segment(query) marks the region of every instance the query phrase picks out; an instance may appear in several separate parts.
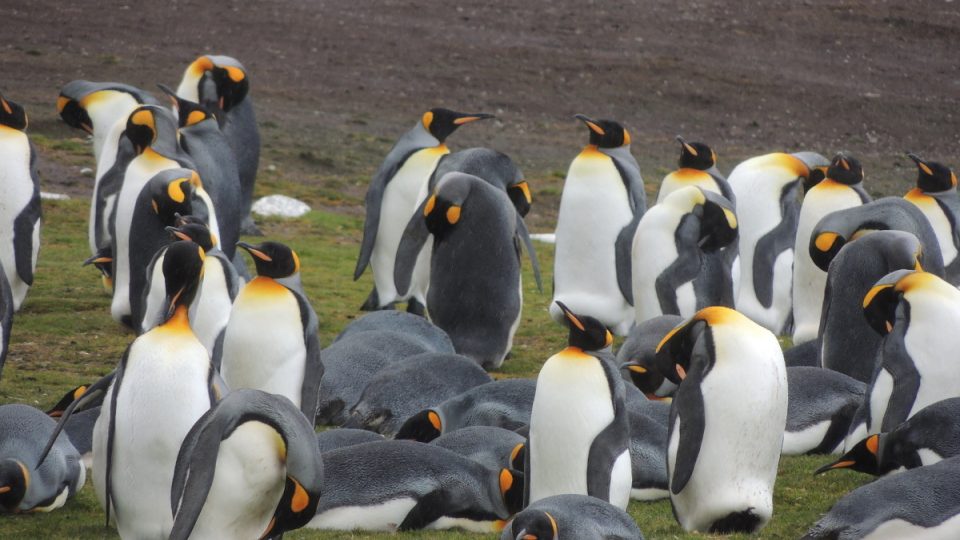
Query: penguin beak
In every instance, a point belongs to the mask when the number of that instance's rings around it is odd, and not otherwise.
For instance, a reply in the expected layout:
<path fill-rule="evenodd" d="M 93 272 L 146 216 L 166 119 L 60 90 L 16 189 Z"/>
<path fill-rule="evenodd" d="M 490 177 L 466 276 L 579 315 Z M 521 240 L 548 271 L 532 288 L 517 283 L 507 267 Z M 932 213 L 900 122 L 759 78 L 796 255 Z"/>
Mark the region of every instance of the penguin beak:
<path fill-rule="evenodd" d="M 176 227 L 168 226 L 164 229 L 179 240 L 193 240 L 189 236 Z"/>
<path fill-rule="evenodd" d="M 453 120 L 453 124 L 458 126 L 462 125 L 476 121 L 485 119 L 494 118 L 494 115 L 486 113 L 475 113 L 459 117 Z"/>
<path fill-rule="evenodd" d="M 914 161 L 918 168 L 925 174 L 929 176 L 933 176 L 933 172 L 927 164 L 920 157 L 913 153 L 907 153 L 907 156 Z"/>
<path fill-rule="evenodd" d="M 814 473 L 814 475 L 818 475 L 833 469 L 846 468 L 850 467 L 855 464 L 855 461 L 849 460 L 842 460 L 826 465 L 818 469 Z"/>
<path fill-rule="evenodd" d="M 264 252 L 249 244 L 244 242 L 238 242 L 236 245 L 246 250 L 253 256 L 261 260 L 268 262 L 272 262 L 272 258 Z"/>
<path fill-rule="evenodd" d="M 585 123 L 591 131 L 601 136 L 605 136 L 605 130 L 598 125 L 595 121 L 586 116 L 582 114 L 577 114 L 573 117 Z"/>
<path fill-rule="evenodd" d="M 112 257 L 105 256 L 99 255 L 95 255 L 83 261 L 82 266 L 86 266 L 92 264 L 103 264 L 112 262 Z"/>
<path fill-rule="evenodd" d="M 527 534 L 526 529 L 522 529 L 516 536 L 516 540 L 538 540 L 538 536 L 531 534 Z"/>
<path fill-rule="evenodd" d="M 689 153 L 695 157 L 698 157 L 698 153 L 695 148 L 688 144 L 681 136 L 677 135 L 676 140 L 681 143 L 685 150 Z"/>
<path fill-rule="evenodd" d="M 581 331 L 585 331 L 585 327 L 581 321 L 568 309 L 566 305 L 561 302 L 557 301 L 557 304 L 561 309 L 571 324 Z"/>

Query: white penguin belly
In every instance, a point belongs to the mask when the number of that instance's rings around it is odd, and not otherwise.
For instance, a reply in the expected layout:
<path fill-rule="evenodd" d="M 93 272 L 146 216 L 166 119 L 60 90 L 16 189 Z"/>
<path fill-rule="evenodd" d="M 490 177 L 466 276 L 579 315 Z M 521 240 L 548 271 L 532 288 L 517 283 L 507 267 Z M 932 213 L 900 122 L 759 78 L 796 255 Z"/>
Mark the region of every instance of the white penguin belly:
<path fill-rule="evenodd" d="M 213 257 L 208 257 L 204 263 L 204 272 L 200 289 L 191 307 L 190 314 L 190 323 L 197 337 L 212 356 L 217 338 L 227 325 L 230 318 L 232 304 L 221 260 Z"/>
<path fill-rule="evenodd" d="M 648 210 L 640 220 L 632 243 L 632 283 L 634 298 L 635 320 L 638 324 L 663 314 L 656 288 L 656 280 L 678 257 L 675 239 L 675 232 L 683 215 L 659 204 Z"/>
<path fill-rule="evenodd" d="M 953 240 L 953 230 L 949 220 L 934 198 L 923 194 L 915 195 L 911 193 L 904 198 L 919 208 L 927 218 L 935 233 L 941 250 L 944 266 L 948 266 L 956 258 L 958 251 Z"/>
<path fill-rule="evenodd" d="M 609 383 L 599 360 L 589 357 L 563 358 L 559 352 L 545 363 L 539 375 L 530 420 L 530 461 L 531 473 L 529 495 L 531 503 L 550 496 L 568 493 L 587 495 L 587 468 L 591 445 L 595 439 L 614 419 Z"/>
<path fill-rule="evenodd" d="M 226 439 L 221 443 L 216 463 L 216 470 L 208 496 L 191 535 L 192 539 L 247 538 L 259 538 L 267 530 L 284 489 L 286 470 L 284 461 L 283 442 L 276 430 L 262 422 L 250 421 L 242 424 Z"/>
<path fill-rule="evenodd" d="M 501 531 L 496 526 L 494 521 L 479 521 L 466 518 L 442 517 L 427 525 L 424 529 L 429 530 L 438 530 L 461 529 L 470 532 L 483 534 L 484 533 L 498 533 Z"/>
<path fill-rule="evenodd" d="M 145 334 L 134 343 L 129 353 L 127 367 L 117 399 L 111 485 L 113 505 L 120 536 L 126 538 L 167 537 L 172 527 L 172 513 L 157 510 L 169 508 L 174 467 L 183 439 L 198 418 L 209 409 L 210 401 L 207 385 L 209 366 L 205 351 L 199 342 L 182 334 L 160 340 L 156 334 Z M 106 439 L 94 443 L 94 462 L 105 464 L 96 453 L 106 451 Z M 101 414 L 98 427 L 107 415 Z"/>
<path fill-rule="evenodd" d="M 673 192 L 688 186 L 693 186 L 722 195 L 723 194 L 716 182 L 708 172 L 691 169 L 681 169 L 668 174 L 662 181 L 658 193 L 657 204 L 662 203 L 667 196 Z"/>
<path fill-rule="evenodd" d="M 819 422 L 799 431 L 793 432 L 785 431 L 781 455 L 801 455 L 817 447 L 823 440 L 831 424 L 829 420 Z"/>
<path fill-rule="evenodd" d="M 409 156 L 384 189 L 376 240 L 371 256 L 371 265 L 381 306 L 405 299 L 400 297 L 394 282 L 394 265 L 398 247 L 404 231 L 418 204 L 422 187 L 429 179 L 441 157 L 450 151 L 444 146 L 424 148 Z"/>
<path fill-rule="evenodd" d="M 619 287 L 616 271 L 615 243 L 619 233 L 633 218 L 625 186 L 611 158 L 599 152 L 585 150 L 571 164 L 564 185 L 556 231 L 556 241 L 554 283 L 554 299 L 563 302 L 574 312 L 592 316 L 619 332 L 629 329 L 635 316 L 634 310 L 623 297 Z M 562 312 L 552 304 L 550 308 L 554 320 L 562 320 Z"/>
<path fill-rule="evenodd" d="M 88 226 L 88 242 L 92 254 L 97 253 L 96 235 L 100 234 L 103 238 L 109 238 L 108 221 L 106 214 L 110 210 L 111 204 L 108 200 L 104 207 L 104 215 L 97 216 L 97 202 L 100 197 L 99 191 L 102 178 L 115 164 L 118 151 L 120 135 L 125 131 L 126 123 L 126 116 L 109 128 L 109 131 L 104 140 L 104 144 L 96 158 L 96 170 L 90 212 L 90 220 Z M 110 200 L 116 200 L 114 195 Z"/>
<path fill-rule="evenodd" d="M 813 230 L 821 219 L 832 212 L 862 205 L 860 195 L 850 187 L 825 179 L 806 194 L 799 217 L 797 236 L 794 251 L 795 260 L 793 288 L 795 329 L 793 336 L 794 346 L 815 339 L 819 331 L 819 327 L 827 276 L 826 272 L 817 267 L 810 256 L 809 247 Z"/>
<path fill-rule="evenodd" d="M 915 400 L 908 414 L 908 418 L 927 406 L 941 400 L 960 396 L 960 377 L 955 362 L 949 358 L 960 349 L 960 341 L 955 332 L 944 332 L 945 327 L 951 329 L 960 327 L 960 293 L 950 288 L 954 293 L 954 306 L 952 310 L 944 309 L 930 310 L 912 309 L 909 327 L 904 339 L 904 343 L 920 376 L 920 383 Z M 929 302 L 943 302 L 942 298 L 932 298 Z"/>
<path fill-rule="evenodd" d="M 880 433 L 880 428 L 889 403 L 889 399 L 892 394 L 894 383 L 892 376 L 886 369 L 881 369 L 874 380 L 872 388 L 869 395 L 870 417 L 870 421 L 867 427 L 867 435 L 872 434 Z"/>
<path fill-rule="evenodd" d="M 243 289 L 236 299 L 224 337 L 221 373 L 230 389 L 253 388 L 287 397 L 298 407 L 300 406 L 306 353 L 303 330 L 298 302 L 292 293 L 284 288 L 277 292 L 262 292 L 259 280 L 268 278 L 257 278 Z"/>
<path fill-rule="evenodd" d="M 960 536 L 960 515 L 956 515 L 933 527 L 926 528 L 913 524 L 901 519 L 894 519 L 884 523 L 862 538 L 866 540 L 898 540 L 902 539 L 921 540 L 954 540 Z"/>
<path fill-rule="evenodd" d="M 363 506 L 347 506 L 334 508 L 318 514 L 309 523 L 307 527 L 316 529 L 337 530 L 360 530 L 394 532 L 418 502 L 414 499 L 409 497 L 390 500 L 379 504 Z"/>
<path fill-rule="evenodd" d="M 3 165 L 0 169 L 0 258 L 11 289 L 15 311 L 19 308 L 30 287 L 21 280 L 17 272 L 14 244 L 14 223 L 17 217 L 30 202 L 33 197 L 34 184 L 30 172 L 30 149 L 27 137 L 23 132 L 0 125 L 0 161 Z M 39 246 L 35 237 L 34 245 L 35 251 Z M 33 262 L 36 258 L 34 251 L 31 255 Z"/>

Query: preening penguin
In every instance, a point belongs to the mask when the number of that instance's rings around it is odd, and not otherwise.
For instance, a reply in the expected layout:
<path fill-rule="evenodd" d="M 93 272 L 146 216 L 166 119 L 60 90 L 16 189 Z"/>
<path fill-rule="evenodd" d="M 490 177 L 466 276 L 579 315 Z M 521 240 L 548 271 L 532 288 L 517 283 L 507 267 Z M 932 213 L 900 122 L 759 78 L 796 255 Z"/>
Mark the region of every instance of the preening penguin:
<path fill-rule="evenodd" d="M 629 447 L 630 433 L 626 408 L 624 383 L 609 357 L 598 356 L 596 352 L 611 346 L 613 335 L 602 323 L 593 317 L 578 315 L 561 303 L 559 307 L 564 313 L 570 328 L 567 348 L 554 355 L 545 362 L 539 374 L 530 419 L 529 440 L 527 450 L 527 504 L 550 496 L 568 493 L 591 495 L 625 510 L 629 501 L 632 479 Z"/>
<path fill-rule="evenodd" d="M 57 102 L 57 112 L 70 127 L 84 131 L 93 136 L 94 157 L 99 169 L 103 163 L 104 171 L 110 167 L 116 156 L 118 138 L 125 128 L 126 121 L 131 112 L 142 104 L 159 105 L 156 99 L 146 91 L 130 85 L 114 82 L 94 82 L 83 80 L 73 80 L 62 87 Z"/>
<path fill-rule="evenodd" d="M 617 352 L 616 361 L 621 370 L 626 370 L 633 384 L 650 399 L 664 398 L 672 395 L 677 387 L 674 383 L 664 377 L 656 367 L 655 357 L 657 348 L 661 340 L 674 328 L 684 321 L 682 317 L 675 315 L 663 315 L 637 324 L 631 330 L 627 338 Z"/>
<path fill-rule="evenodd" d="M 221 370 L 224 379 L 231 388 L 254 388 L 285 396 L 301 409 L 307 418 L 314 419 L 318 408 L 319 390 L 323 369 L 321 361 L 317 316 L 306 297 L 300 283 L 300 261 L 297 253 L 283 244 L 268 241 L 256 246 L 241 242 L 237 245 L 249 252 L 256 264 L 257 276 L 240 291 L 235 300 L 224 336 Z"/>
<path fill-rule="evenodd" d="M 450 173 L 439 181 L 434 193 L 418 207 L 408 223 L 398 246 L 394 277 L 398 292 L 411 288 L 419 255 L 431 234 L 433 238 L 428 292 L 426 302 L 431 321 L 448 334 L 457 352 L 473 359 L 486 369 L 494 369 L 500 366 L 512 347 L 513 336 L 519 323 L 522 305 L 522 296 L 520 276 L 521 234 L 517 224 L 523 222 L 504 192 L 474 176 L 461 173 Z"/>
<path fill-rule="evenodd" d="M 435 439 L 430 443 L 454 452 L 493 469 L 499 469 L 504 467 L 520 470 L 524 470 L 526 438 L 516 432 L 499 427 L 487 426 L 470 426 L 447 433 Z"/>
<path fill-rule="evenodd" d="M 175 518 L 169 539 L 206 538 L 275 538 L 287 531 L 303 527 L 313 518 L 320 500 L 324 467 L 316 442 L 313 425 L 287 398 L 253 389 L 233 390 L 200 418 L 184 439 L 177 459 L 169 502 Z"/>
<path fill-rule="evenodd" d="M 23 107 L 6 99 L 0 93 L 0 161 L 3 165 L 0 169 L 0 261 L 10 290 L 14 312 L 19 309 L 33 281 L 40 243 L 41 209 L 36 161 L 37 157 L 32 144 L 25 133 L 29 121 Z"/>
<path fill-rule="evenodd" d="M 511 519 L 503 531 L 500 540 L 557 540 L 561 539 L 596 540 L 618 539 L 625 540 L 643 540 L 643 536 L 634 519 L 623 510 L 597 498 L 582 495 L 566 494 L 542 499 L 530 505 Z"/>
<path fill-rule="evenodd" d="M 804 181 L 810 177 L 817 166 L 825 165 L 829 162 L 819 154 L 805 152 L 795 154 L 775 153 L 754 157 L 738 164 L 728 177 L 728 182 L 736 196 L 739 225 L 738 253 L 739 285 L 734 286 L 737 295 L 735 305 L 740 312 L 778 335 L 791 330 L 793 263 L 798 221 L 802 198 Z"/>
<path fill-rule="evenodd" d="M 951 169 L 937 162 L 927 161 L 910 152 L 908 156 L 916 163 L 918 170 L 917 187 L 909 191 L 904 198 L 918 207 L 928 219 L 936 234 L 946 269 L 947 279 L 950 283 L 960 283 L 960 260 L 957 256 L 960 248 L 960 232 L 958 232 L 958 220 L 960 220 L 960 196 L 957 192 L 957 176 Z"/>
<path fill-rule="evenodd" d="M 446 138 L 462 125 L 475 121 L 493 117 L 485 113 L 462 113 L 440 108 L 435 108 L 424 113 L 418 122 L 397 141 L 372 179 L 365 198 L 366 215 L 362 243 L 353 277 L 357 280 L 369 264 L 373 269 L 375 287 L 361 309 L 370 310 L 386 308 L 397 302 L 414 297 L 407 310 L 422 311 L 426 283 L 414 283 L 414 289 L 403 294 L 394 283 L 395 263 L 404 228 L 421 200 L 422 190 L 437 166 L 438 160 L 450 151 L 445 144 Z"/>
<path fill-rule="evenodd" d="M 526 216 L 532 203 L 532 196 L 530 188 L 521 171 L 509 156 L 492 149 L 479 147 L 466 149 L 448 154 L 441 157 L 436 168 L 430 178 L 424 196 L 432 193 L 438 181 L 449 172 L 459 172 L 476 176 L 496 187 L 505 190 L 518 213 L 522 217 Z"/>
<path fill-rule="evenodd" d="M 765 525 L 772 515 L 773 493 L 788 408 L 787 382 L 781 349 L 775 335 L 739 313 L 726 307 L 711 307 L 700 311 L 665 337 L 658 348 L 657 365 L 664 376 L 679 385 L 672 402 L 667 457 L 671 501 L 676 519 L 685 530 L 716 533 L 753 532 Z"/>
<path fill-rule="evenodd" d="M 834 157 L 827 171 L 826 178 L 814 186 L 805 194 L 800 212 L 796 237 L 793 285 L 793 306 L 794 324 L 793 341 L 795 345 L 816 339 L 819 328 L 827 273 L 811 259 L 810 244 L 815 241 L 813 233 L 820 220 L 830 213 L 868 203 L 871 199 L 862 187 L 864 173 L 859 161 L 840 153 Z"/>
<path fill-rule="evenodd" d="M 557 223 L 554 274 L 554 297 L 549 309 L 553 320 L 563 325 L 565 317 L 557 302 L 563 302 L 575 312 L 594 317 L 618 335 L 626 335 L 634 322 L 633 289 L 631 282 L 631 248 L 637 226 L 646 208 L 646 198 L 638 164 L 630 152 L 630 134 L 620 123 L 609 120 L 593 120 L 583 115 L 576 115 L 590 130 L 589 143 L 571 163 L 564 184 Z"/>
<path fill-rule="evenodd" d="M 733 244 L 737 235 L 737 218 L 731 203 L 720 195 L 695 186 L 685 186 L 673 192 L 645 213 L 638 224 L 632 243 L 632 282 L 636 322 L 640 323 L 661 315 L 678 315 L 689 318 L 698 310 L 709 306 L 724 305 L 733 306 L 732 284 L 729 272 L 718 271 L 717 265 L 708 264 L 708 258 L 724 247 Z"/>

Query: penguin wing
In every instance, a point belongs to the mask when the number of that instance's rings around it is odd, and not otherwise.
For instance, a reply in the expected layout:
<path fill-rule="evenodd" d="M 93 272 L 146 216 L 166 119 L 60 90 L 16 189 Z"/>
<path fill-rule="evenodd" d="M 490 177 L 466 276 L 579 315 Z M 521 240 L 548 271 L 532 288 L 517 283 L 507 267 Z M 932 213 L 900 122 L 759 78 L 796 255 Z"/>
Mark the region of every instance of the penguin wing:
<path fill-rule="evenodd" d="M 145 270 L 146 282 L 141 292 L 140 313 L 134 315 L 133 320 L 141 321 L 137 329 L 140 334 L 145 333 L 163 322 L 163 317 L 166 311 L 165 301 L 166 293 L 164 278 L 161 264 L 158 268 L 158 262 L 165 254 L 168 246 L 163 246 L 155 252 Z"/>
<path fill-rule="evenodd" d="M 604 370 L 608 382 L 614 415 L 613 420 L 594 438 L 589 451 L 587 463 L 587 494 L 606 501 L 610 499 L 611 472 L 615 462 L 629 447 L 629 429 L 628 416 L 625 405 L 625 388 L 619 374 L 614 366 L 615 362 L 612 357 L 607 359 L 597 358 Z"/>
<path fill-rule="evenodd" d="M 405 531 L 422 529 L 447 514 L 443 510 L 448 504 L 450 497 L 441 489 L 436 489 L 419 498 L 415 506 L 411 509 L 398 527 L 398 531 Z"/>
<path fill-rule="evenodd" d="M 909 328 L 910 323 L 902 304 L 898 306 L 894 330 L 886 336 L 883 342 L 880 361 L 883 369 L 887 370 L 893 379 L 893 386 L 880 426 L 880 432 L 890 432 L 907 419 L 916 399 L 920 385 L 921 375 L 915 366 L 905 343 L 905 335 Z"/>
<path fill-rule="evenodd" d="M 423 201 L 414 212 L 405 228 L 397 251 L 394 269 L 394 278 L 396 290 L 402 295 L 406 293 L 410 285 L 416 260 L 421 250 L 431 235 L 422 214 L 427 201 Z"/>
<path fill-rule="evenodd" d="M 522 241 L 530 258 L 533 272 L 537 286 L 539 292 L 543 292 L 539 262 L 527 228 L 521 215 L 517 212 L 516 217 L 516 226 L 517 234 Z M 519 257 L 519 249 L 518 254 Z"/>
<path fill-rule="evenodd" d="M 675 240 L 678 256 L 655 280 L 655 288 L 660 305 L 661 313 L 665 315 L 680 315 L 676 292 L 680 286 L 697 278 L 701 267 L 701 258 L 697 244 L 699 240 L 701 224 L 699 219 L 692 214 L 687 214 L 682 219 L 675 232 Z"/>
<path fill-rule="evenodd" d="M 13 238 L 17 273 L 26 285 L 33 285 L 33 241 L 34 231 L 41 217 L 41 204 L 39 192 L 39 182 L 36 163 L 37 155 L 33 145 L 30 141 L 30 173 L 33 183 L 33 193 L 29 202 L 21 211 L 15 219 L 13 225 Z"/>
<path fill-rule="evenodd" d="M 94 242 L 98 251 L 110 247 L 113 234 L 110 222 L 105 222 L 108 213 L 112 216 L 115 212 L 115 208 L 108 208 L 108 199 L 112 196 L 116 196 L 122 185 L 126 167 L 129 163 L 133 154 L 132 146 L 125 135 L 121 135 L 118 144 L 117 158 L 114 163 L 101 177 L 95 187 L 95 200 L 91 203 L 95 205 L 94 223 Z M 112 203 L 114 207 L 116 203 L 115 197 Z"/>
<path fill-rule="evenodd" d="M 301 410 L 306 418 L 312 422 L 316 419 L 319 404 L 319 390 L 324 369 L 321 359 L 321 348 L 318 335 L 318 319 L 316 314 L 305 297 L 298 293 L 294 293 L 300 307 L 301 321 L 304 331 L 304 340 L 306 351 L 303 382 L 301 388 Z"/>
<path fill-rule="evenodd" d="M 64 428 L 72 415 L 76 412 L 80 412 L 101 405 L 107 391 L 119 370 L 119 369 L 108 374 L 89 386 L 81 397 L 71 402 L 61 415 L 59 420 L 46 445 L 40 455 L 37 462 L 36 469 L 42 464 L 55 443 L 60 433 Z"/>
<path fill-rule="evenodd" d="M 131 344 L 127 348 L 121 361 L 115 372 L 114 379 L 111 389 L 110 414 L 108 428 L 107 453 L 105 463 L 105 493 L 104 497 L 106 513 L 105 525 L 109 527 L 110 519 L 110 510 L 112 506 L 112 460 L 115 440 L 116 418 L 117 399 L 121 385 L 126 364 L 128 360 Z"/>
<path fill-rule="evenodd" d="M 774 265 L 776 260 L 782 252 L 794 249 L 796 240 L 796 233 L 800 213 L 802 184 L 799 178 L 786 185 L 781 193 L 780 201 L 781 221 L 772 229 L 759 239 L 755 247 L 753 261 L 753 285 L 756 297 L 763 307 L 768 308 L 773 304 L 773 295 Z"/>
<path fill-rule="evenodd" d="M 12 292 L 3 269 L 2 264 L 0 264 L 0 374 L 2 372 L 8 348 L 14 313 L 13 308 L 13 299 Z"/>
<path fill-rule="evenodd" d="M 628 152 L 626 157 L 619 155 L 611 156 L 616 167 L 625 185 L 631 208 L 634 214 L 633 219 L 619 232 L 615 245 L 615 262 L 618 285 L 623 296 L 630 305 L 634 304 L 632 282 L 632 245 L 636 230 L 642 216 L 646 209 L 646 197 L 643 183 L 639 170 L 639 166 Z"/>
<path fill-rule="evenodd" d="M 679 442 L 675 459 L 673 475 L 670 485 L 673 494 L 679 494 L 683 489 L 692 476 L 701 449 L 702 439 L 705 427 L 705 414 L 703 396 L 700 389 L 702 380 L 699 371 L 691 372 L 678 389 L 672 405 L 670 417 L 670 434 L 667 439 L 672 438 L 676 420 L 679 416 Z"/>

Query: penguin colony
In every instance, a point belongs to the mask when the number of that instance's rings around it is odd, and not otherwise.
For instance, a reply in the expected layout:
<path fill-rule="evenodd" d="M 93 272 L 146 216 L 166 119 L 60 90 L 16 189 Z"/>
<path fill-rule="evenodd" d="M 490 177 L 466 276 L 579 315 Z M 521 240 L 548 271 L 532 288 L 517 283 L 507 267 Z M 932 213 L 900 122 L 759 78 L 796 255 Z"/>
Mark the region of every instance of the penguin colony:
<path fill-rule="evenodd" d="M 249 215 L 260 149 L 248 73 L 239 60 L 207 54 L 189 64 L 176 91 L 160 84 L 170 108 L 146 91 L 122 83 L 74 81 L 63 86 L 55 107 L 67 124 L 91 134 L 96 168 L 88 231 L 90 258 L 111 297 L 111 315 L 137 333 L 113 373 L 67 393 L 47 414 L 20 403 L 0 407 L 0 507 L 9 512 L 52 511 L 78 492 L 90 475 L 106 520 L 124 538 L 276 538 L 295 528 L 386 531 L 454 528 L 501 535 L 502 540 L 643 538 L 639 525 L 625 511 L 629 500 L 670 499 L 676 521 L 687 531 L 723 533 L 760 531 L 774 514 L 773 490 L 781 454 L 842 454 L 816 473 L 848 469 L 885 477 L 848 494 L 809 530 L 806 538 L 960 537 L 960 372 L 953 359 L 960 342 L 950 329 L 960 325 L 960 279 L 957 176 L 949 167 L 909 153 L 918 170 L 916 185 L 902 198 L 871 199 L 863 187 L 864 167 L 856 158 L 840 152 L 829 160 L 814 152 L 772 153 L 747 159 L 723 177 L 713 148 L 680 137 L 679 168 L 664 177 L 655 204 L 649 208 L 629 129 L 615 121 L 575 115 L 586 128 L 587 144 L 570 164 L 560 203 L 550 316 L 569 330 L 567 346 L 545 361 L 537 379 L 493 380 L 487 372 L 507 362 L 521 317 L 524 251 L 540 289 L 539 264 L 524 220 L 533 191 L 509 155 L 482 147 L 451 153 L 446 141 L 461 127 L 493 115 L 431 108 L 395 144 L 369 184 L 364 231 L 353 279 L 370 267 L 374 284 L 359 318 L 322 349 L 316 314 L 300 280 L 301 260 L 294 248 L 275 242 L 245 243 L 239 235 L 257 230 Z M 41 220 L 36 154 L 26 135 L 27 114 L 0 94 L 0 369 L 14 319 L 35 277 Z M 776 336 L 791 336 L 796 347 L 783 352 Z M 613 336 L 626 337 L 614 355 Z"/>

